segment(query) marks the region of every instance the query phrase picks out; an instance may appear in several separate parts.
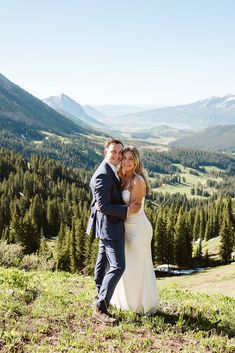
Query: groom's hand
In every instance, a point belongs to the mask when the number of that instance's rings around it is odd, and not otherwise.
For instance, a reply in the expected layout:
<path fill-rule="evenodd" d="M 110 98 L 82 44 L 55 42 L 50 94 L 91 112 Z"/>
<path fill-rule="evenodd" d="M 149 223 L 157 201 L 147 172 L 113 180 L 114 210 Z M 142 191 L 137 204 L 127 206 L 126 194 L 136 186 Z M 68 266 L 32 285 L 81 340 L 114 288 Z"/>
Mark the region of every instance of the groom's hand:
<path fill-rule="evenodd" d="M 141 206 L 141 203 L 137 201 L 139 200 L 136 199 L 132 201 L 129 206 L 128 213 L 136 213 L 140 210 Z"/>

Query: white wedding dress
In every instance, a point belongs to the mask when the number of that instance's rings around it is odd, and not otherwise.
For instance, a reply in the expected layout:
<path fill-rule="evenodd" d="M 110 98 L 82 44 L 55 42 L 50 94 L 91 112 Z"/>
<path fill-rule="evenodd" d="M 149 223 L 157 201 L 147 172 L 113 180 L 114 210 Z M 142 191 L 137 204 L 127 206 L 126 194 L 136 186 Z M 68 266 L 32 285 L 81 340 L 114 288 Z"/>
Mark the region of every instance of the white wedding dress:
<path fill-rule="evenodd" d="M 125 222 L 125 248 L 126 268 L 114 291 L 110 304 L 123 310 L 129 310 L 141 314 L 148 314 L 156 312 L 159 306 L 159 298 L 155 275 L 153 267 L 151 251 L 152 227 L 144 211 L 144 198 L 143 198 L 141 208 L 139 212 L 128 216 Z M 129 204 L 130 196 L 130 191 L 125 189 L 122 193 L 123 199 L 126 204 Z"/>

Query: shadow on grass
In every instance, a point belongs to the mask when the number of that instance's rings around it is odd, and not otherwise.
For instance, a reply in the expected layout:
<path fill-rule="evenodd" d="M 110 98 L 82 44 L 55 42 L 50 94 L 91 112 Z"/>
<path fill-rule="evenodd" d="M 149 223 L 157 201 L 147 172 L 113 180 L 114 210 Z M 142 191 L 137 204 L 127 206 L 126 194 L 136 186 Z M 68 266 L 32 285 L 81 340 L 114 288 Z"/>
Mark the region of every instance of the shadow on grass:
<path fill-rule="evenodd" d="M 193 332 L 201 331 L 205 331 L 207 336 L 213 333 L 221 334 L 230 338 L 235 337 L 235 332 L 234 328 L 230 326 L 228 322 L 222 322 L 222 320 L 213 321 L 208 318 L 200 312 L 189 314 L 188 313 L 172 314 L 163 311 L 159 311 L 154 314 L 147 316 L 143 316 L 135 314 L 131 321 L 139 326 L 143 326 L 146 322 L 150 325 L 152 329 L 156 329 L 163 332 L 165 325 L 171 325 L 173 330 L 177 329 L 184 333 L 188 331 L 195 331 Z M 119 311 L 118 319 L 123 322 L 125 322 L 127 318 Z M 130 321 L 130 318 L 127 319 Z"/>
<path fill-rule="evenodd" d="M 231 327 L 228 322 L 224 322 L 220 319 L 216 321 L 215 320 L 211 320 L 204 315 L 200 311 L 197 315 L 185 313 L 179 314 L 171 314 L 160 311 L 152 316 L 153 317 L 158 317 L 163 318 L 164 322 L 180 328 L 183 333 L 189 330 L 200 331 L 205 331 L 210 334 L 213 332 L 220 334 L 225 335 L 231 338 L 235 337 L 235 333 L 234 328 Z"/>

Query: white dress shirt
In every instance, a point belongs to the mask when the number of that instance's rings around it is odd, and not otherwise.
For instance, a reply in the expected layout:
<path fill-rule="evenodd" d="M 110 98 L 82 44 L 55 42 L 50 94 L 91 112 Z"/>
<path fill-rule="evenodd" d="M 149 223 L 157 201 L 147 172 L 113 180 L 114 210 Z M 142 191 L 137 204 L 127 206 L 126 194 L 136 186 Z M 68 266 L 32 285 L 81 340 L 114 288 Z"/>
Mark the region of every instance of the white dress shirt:
<path fill-rule="evenodd" d="M 120 179 L 120 178 L 117 172 L 118 171 L 117 167 L 112 164 L 106 160 L 106 161 L 109 165 L 115 174 L 115 176 L 116 176 L 119 181 Z M 127 209 L 127 217 L 129 213 L 129 206 Z"/>
<path fill-rule="evenodd" d="M 112 164 L 106 160 L 106 161 L 109 165 L 113 171 L 117 179 L 120 180 L 120 179 L 117 172 L 118 171 L 117 167 Z"/>

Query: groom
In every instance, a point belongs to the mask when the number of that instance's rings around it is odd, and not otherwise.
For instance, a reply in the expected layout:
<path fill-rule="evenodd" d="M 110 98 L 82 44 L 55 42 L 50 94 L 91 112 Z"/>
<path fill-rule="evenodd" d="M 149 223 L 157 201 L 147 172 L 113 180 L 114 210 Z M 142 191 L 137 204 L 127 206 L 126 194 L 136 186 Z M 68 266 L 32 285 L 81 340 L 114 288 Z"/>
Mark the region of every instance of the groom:
<path fill-rule="evenodd" d="M 104 152 L 105 158 L 93 175 L 90 184 L 93 198 L 90 218 L 88 224 L 87 231 L 88 235 L 94 225 L 95 229 L 95 234 L 99 239 L 99 248 L 95 270 L 95 282 L 98 293 L 96 301 L 96 305 L 93 316 L 100 322 L 107 325 L 115 325 L 118 321 L 110 315 L 108 311 L 108 306 L 115 288 L 124 271 L 125 267 L 124 240 L 124 222 L 128 213 L 132 213 L 136 212 L 140 209 L 140 205 L 133 201 L 129 206 L 125 205 L 122 198 L 120 181 L 117 172 L 117 167 L 120 162 L 122 157 L 123 143 L 115 139 L 108 139 L 104 145 Z"/>

